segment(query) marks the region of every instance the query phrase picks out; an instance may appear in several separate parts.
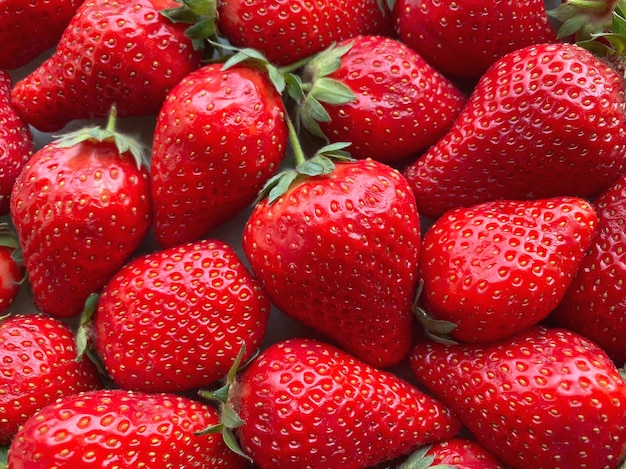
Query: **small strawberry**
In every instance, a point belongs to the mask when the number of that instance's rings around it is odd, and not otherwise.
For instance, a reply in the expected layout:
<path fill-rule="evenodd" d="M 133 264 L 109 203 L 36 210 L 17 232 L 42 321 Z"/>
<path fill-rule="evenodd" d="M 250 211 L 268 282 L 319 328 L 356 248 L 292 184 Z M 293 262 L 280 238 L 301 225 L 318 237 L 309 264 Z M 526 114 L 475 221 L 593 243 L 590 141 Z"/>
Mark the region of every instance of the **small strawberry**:
<path fill-rule="evenodd" d="M 63 396 L 99 388 L 101 384 L 96 369 L 89 360 L 78 360 L 74 340 L 74 335 L 70 328 L 59 320 L 40 314 L 25 315 L 20 314 L 6 317 L 0 321 L 0 416 L 0 444 L 8 443 L 21 425 L 39 409 Z"/>
<path fill-rule="evenodd" d="M 20 288 L 24 280 L 24 263 L 21 254 L 20 246 L 13 229 L 9 224 L 0 222 L 0 314 L 8 310 L 20 292 Z"/>
<path fill-rule="evenodd" d="M 467 438 L 457 436 L 447 440 L 443 440 L 421 448 L 417 450 L 404 462 L 396 469 L 505 469 L 503 465 L 489 452 L 476 442 Z"/>
<path fill-rule="evenodd" d="M 151 468 L 174 469 L 190 468 L 207 469 L 244 469 L 246 460 L 231 452 L 217 435 L 197 435 L 198 431 L 218 421 L 216 409 L 185 397 L 165 394 L 150 394 L 120 390 L 109 390 L 105 389 L 65 397 L 44 408 L 29 419 L 16 435 L 9 449 L 7 469 L 75 469 L 79 467 L 110 468 Z"/>
<path fill-rule="evenodd" d="M 465 103 L 465 97 L 453 84 L 437 72 L 420 56 L 402 43 L 394 39 L 380 36 L 357 36 L 343 41 L 321 53 L 309 62 L 304 70 L 306 96 L 300 106 L 299 113 L 303 124 L 311 132 L 332 142 L 351 142 L 350 152 L 352 157 L 362 159 L 369 157 L 391 165 L 407 158 L 418 156 L 447 132 Z"/>
<path fill-rule="evenodd" d="M 418 344 L 410 355 L 410 364 L 418 380 L 438 398 L 449 406 L 480 444 L 513 469 L 614 469 L 626 454 L 626 384 L 613 363 L 597 345 L 572 332 L 561 329 L 548 329 L 535 326 L 509 339 L 486 345 L 446 345 L 434 342 Z"/>
<path fill-rule="evenodd" d="M 152 115 L 157 113 L 168 91 L 185 76 L 199 66 L 203 52 L 194 50 L 190 39 L 184 35 L 184 26 L 174 24 L 160 14 L 160 10 L 176 4 L 173 0 L 88 0 L 81 5 L 65 30 L 53 55 L 22 80 L 16 83 L 12 94 L 15 105 L 27 123 L 44 132 L 58 131 L 74 119 L 106 117 L 111 106 L 116 103 L 120 117 Z"/>
<path fill-rule="evenodd" d="M 408 167 L 405 174 L 415 192 L 419 214 L 434 218 L 441 216 L 446 210 L 460 206 L 470 206 L 487 200 L 542 198 L 565 195 L 587 198 L 602 192 L 624 170 L 626 162 L 626 142 L 624 84 L 623 77 L 603 61 L 579 46 L 568 44 L 544 44 L 525 48 L 509 54 L 495 63 L 479 82 L 451 130 L 424 155 Z"/>
<path fill-rule="evenodd" d="M 361 469 L 409 452 L 425 444 L 451 437 L 459 431 L 460 427 L 455 417 L 441 404 L 397 376 L 365 364 L 339 348 L 313 339 L 290 339 L 274 343 L 253 360 L 236 376 L 230 376 L 230 380 L 217 394 L 221 396 L 223 424 L 220 428 L 228 434 L 233 426 L 241 446 L 234 447 L 235 451 L 245 454 L 261 469 L 324 469 L 328 468 Z M 206 397 L 217 398 L 216 393 L 201 393 Z M 225 415 L 235 418 L 226 420 Z"/>
<path fill-rule="evenodd" d="M 217 240 L 203 240 L 144 255 L 126 264 L 105 287 L 97 302 L 97 308 L 89 326 L 94 349 L 114 382 L 122 388 L 151 392 L 181 391 L 208 386 L 225 376 L 236 358 L 243 343 L 251 353 L 260 345 L 265 333 L 271 304 L 257 280 L 252 277 L 231 246 Z"/>
<path fill-rule="evenodd" d="M 187 76 L 169 93 L 158 117 L 154 135 L 151 168 L 155 236 L 159 246 L 168 247 L 198 239 L 223 222 L 233 217 L 254 201 L 266 181 L 278 170 L 287 150 L 287 127 L 284 121 L 285 111 L 281 95 L 265 72 L 254 65 L 242 64 L 226 65 L 212 63 Z"/>
<path fill-rule="evenodd" d="M 0 6 L 0 55 L 0 69 L 15 69 L 26 65 L 40 54 L 55 46 L 58 42 L 63 32 L 83 0 L 28 1 L 20 0 L 3 0 Z"/>
<path fill-rule="evenodd" d="M 394 5 L 393 14 L 395 29 L 400 40 L 420 54 L 434 67 L 444 74 L 455 78 L 478 79 L 489 67 L 493 62 L 510 52 L 535 44 L 556 42 L 556 32 L 550 24 L 543 0 L 497 0 L 490 2 L 488 8 L 482 0 L 465 0 L 461 2 L 444 2 L 433 0 L 397 0 Z"/>
<path fill-rule="evenodd" d="M 597 216 L 592 206 L 584 200 L 570 197 L 556 197 L 532 201 L 496 201 L 450 210 L 430 226 L 424 236 L 420 258 L 420 277 L 424 284 L 419 298 L 424 311 L 437 321 L 447 321 L 456 325 L 449 334 L 459 341 L 482 342 L 502 339 L 541 321 L 558 305 L 577 270 L 596 230 Z M 429 319 L 424 322 L 429 328 Z"/>
<path fill-rule="evenodd" d="M 30 160 L 16 181 L 11 197 L 11 215 L 20 243 L 36 308 L 55 317 L 70 317 L 80 313 L 89 294 L 98 292 L 141 243 L 150 228 L 152 215 L 148 171 L 141 166 L 140 148 L 136 142 L 114 131 L 115 116 L 113 111 L 107 129 L 96 128 L 82 129 L 44 146 Z"/>

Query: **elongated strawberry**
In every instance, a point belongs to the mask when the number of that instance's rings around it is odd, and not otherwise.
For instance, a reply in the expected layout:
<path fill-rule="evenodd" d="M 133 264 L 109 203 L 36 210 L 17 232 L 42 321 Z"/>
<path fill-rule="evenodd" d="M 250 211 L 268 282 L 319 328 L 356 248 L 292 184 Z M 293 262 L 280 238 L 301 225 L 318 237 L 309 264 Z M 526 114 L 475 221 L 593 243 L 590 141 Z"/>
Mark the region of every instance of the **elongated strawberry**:
<path fill-rule="evenodd" d="M 184 35 L 184 26 L 174 24 L 158 13 L 165 8 L 176 4 L 170 0 L 121 0 L 113 2 L 105 0 L 87 0 L 80 7 L 65 30 L 53 55 L 22 80 L 16 83 L 12 94 L 15 105 L 27 123 L 44 132 L 58 131 L 74 119 L 106 117 L 111 106 L 116 103 L 120 117 L 151 115 L 158 113 L 168 91 L 185 76 L 199 66 L 202 53 L 193 49 L 191 40 Z"/>
<path fill-rule="evenodd" d="M 417 450 L 404 462 L 396 469 L 505 469 L 503 465 L 489 452 L 478 443 L 470 439 L 463 437 L 457 436 L 447 440 L 443 440 L 423 447 Z"/>
<path fill-rule="evenodd" d="M 570 331 L 534 327 L 511 338 L 488 345 L 445 345 L 433 342 L 418 344 L 410 356 L 411 366 L 420 382 L 451 408 L 480 443 L 513 469 L 579 469 L 614 469 L 626 454 L 626 384 L 613 363 L 597 345 Z"/>
<path fill-rule="evenodd" d="M 218 435 L 196 435 L 197 431 L 217 422 L 218 418 L 214 408 L 188 398 L 166 394 L 153 394 L 107 389 L 67 396 L 44 408 L 29 419 L 15 437 L 9 449 L 7 469 L 34 469 L 91 467 L 148 468 L 178 469 L 185 468 L 213 469 L 228 468 L 244 469 L 246 463 L 244 459 L 228 450 Z"/>
<path fill-rule="evenodd" d="M 137 248 L 146 236 L 151 224 L 152 215 L 148 172 L 141 164 L 140 148 L 138 143 L 114 131 L 115 119 L 113 113 L 107 128 L 88 128 L 69 134 L 45 146 L 33 155 L 15 183 L 11 197 L 11 215 L 20 243 L 36 308 L 55 317 L 70 317 L 80 313 L 88 296 L 99 291 Z"/>
<path fill-rule="evenodd" d="M 227 392 L 226 405 L 222 405 L 222 417 L 227 409 L 239 417 L 235 431 L 243 452 L 261 469 L 299 469 L 305 467 L 313 469 L 334 468 L 361 469 L 406 453 L 422 445 L 455 435 L 459 430 L 459 423 L 444 406 L 405 381 L 392 374 L 367 365 L 342 350 L 323 342 L 310 339 L 290 339 L 275 343 L 261 353 L 219 392 Z"/>
<path fill-rule="evenodd" d="M 169 93 L 157 120 L 153 144 L 151 171 L 155 238 L 163 248 L 197 239 L 240 212 L 254 200 L 265 183 L 277 170 L 287 151 L 287 127 L 284 121 L 285 111 L 281 96 L 265 72 L 253 65 L 240 64 L 224 69 L 221 63 L 204 67 L 189 75 Z"/>
<path fill-rule="evenodd" d="M 124 388 L 149 392 L 180 391 L 208 386 L 227 375 L 243 343 L 249 351 L 247 359 L 259 345 L 265 334 L 269 314 L 270 304 L 258 281 L 254 279 L 230 245 L 214 240 L 203 240 L 144 255 L 126 264 L 106 286 L 99 297 L 91 328 L 94 348 L 115 383 Z"/>
<path fill-rule="evenodd" d="M 562 299 L 583 258 L 597 228 L 597 215 L 592 206 L 585 200 L 569 197 L 557 197 L 532 201 L 496 201 L 450 210 L 430 226 L 424 236 L 420 262 L 423 285 L 420 301 L 427 314 L 436 320 L 447 321 L 457 326 L 449 332 L 452 337 L 461 341 L 482 342 L 500 339 L 520 331 L 546 318 Z M 430 321 L 425 321 L 427 329 Z"/>
<path fill-rule="evenodd" d="M 38 410 L 63 396 L 99 388 L 101 383 L 96 369 L 90 361 L 85 359 L 77 360 L 77 354 L 74 342 L 74 335 L 70 328 L 59 320 L 40 314 L 27 315 L 19 314 L 0 320 L 0 429 L 0 443 L 5 444 L 9 442 L 20 426 Z"/>
<path fill-rule="evenodd" d="M 353 158 L 371 158 L 389 164 L 397 163 L 409 157 L 417 157 L 447 132 L 465 103 L 465 97 L 454 85 L 431 67 L 422 57 L 402 43 L 394 39 L 381 36 L 358 36 L 343 41 L 321 53 L 308 63 L 304 70 L 306 97 L 301 104 L 299 111 L 302 122 L 311 132 L 332 142 L 351 142 L 350 153 Z"/>
<path fill-rule="evenodd" d="M 625 167 L 626 145 L 624 86 L 623 78 L 604 62 L 586 50 L 572 44 L 543 44 L 518 50 L 499 60 L 481 79 L 451 130 L 422 157 L 408 167 L 405 173 L 415 193 L 421 215 L 436 218 L 453 207 L 473 205 L 488 200 L 542 198 L 564 195 L 590 197 L 598 194 L 611 184 Z"/>

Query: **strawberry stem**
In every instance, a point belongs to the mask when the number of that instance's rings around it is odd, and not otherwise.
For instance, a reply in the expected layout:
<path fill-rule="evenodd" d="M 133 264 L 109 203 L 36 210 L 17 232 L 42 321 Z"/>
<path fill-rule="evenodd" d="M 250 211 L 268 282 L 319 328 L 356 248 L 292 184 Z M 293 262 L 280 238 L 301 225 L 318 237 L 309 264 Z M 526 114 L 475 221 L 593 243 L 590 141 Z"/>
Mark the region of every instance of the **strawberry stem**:
<path fill-rule="evenodd" d="M 289 139 L 292 149 L 296 166 L 303 164 L 307 160 L 299 138 L 297 131 L 296 131 L 292 121 L 288 115 L 285 119 L 288 129 Z"/>

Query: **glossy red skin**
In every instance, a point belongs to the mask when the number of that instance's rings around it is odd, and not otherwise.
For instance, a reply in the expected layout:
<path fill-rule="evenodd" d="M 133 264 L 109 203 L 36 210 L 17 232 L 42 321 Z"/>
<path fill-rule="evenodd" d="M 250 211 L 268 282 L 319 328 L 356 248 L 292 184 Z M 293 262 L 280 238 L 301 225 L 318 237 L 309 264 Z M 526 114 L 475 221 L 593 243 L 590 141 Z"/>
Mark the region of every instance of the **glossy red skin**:
<path fill-rule="evenodd" d="M 417 289 L 420 237 L 420 224 L 410 189 L 400 173 L 381 163 L 370 160 L 359 160 L 349 163 L 338 163 L 330 175 L 302 179 L 270 205 L 266 199 L 256 205 L 244 229 L 242 245 L 254 274 L 262 281 L 273 304 L 285 313 L 327 336 L 362 360 L 380 367 L 396 365 L 409 351 L 412 339 L 413 323 L 412 305 Z"/>
<path fill-rule="evenodd" d="M 270 302 L 260 284 L 245 267 L 231 246 L 218 240 L 203 240 L 141 256 L 125 265 L 103 289 L 92 324 L 95 349 L 108 372 L 118 386 L 129 389 L 151 392 L 173 392 L 207 387 L 226 376 L 244 343 L 246 347 L 245 361 L 251 357 L 260 344 L 265 334 L 270 308 Z"/>
<path fill-rule="evenodd" d="M 230 468 L 241 469 L 245 468 L 245 460 L 228 449 L 219 434 L 198 435 L 194 433 L 219 422 L 217 412 L 213 407 L 177 395 L 139 393 L 116 389 L 108 389 L 66 397 L 47 407 L 28 420 L 16 436 L 9 450 L 8 469 L 46 469 L 51 467 L 73 469 L 80 467 L 122 468 L 159 467 L 165 469 L 177 469 L 189 467 L 208 469 Z"/>
<path fill-rule="evenodd" d="M 158 117 L 154 136 L 151 169 L 152 187 L 155 215 L 154 227 L 157 243 L 164 248 L 198 239 L 251 204 L 265 183 L 277 170 L 287 151 L 287 127 L 284 119 L 285 111 L 281 96 L 264 73 L 253 67 L 241 65 L 222 70 L 222 64 L 207 65 L 183 79 L 168 96 Z"/>
<path fill-rule="evenodd" d="M 14 315 L 0 321 L 0 402 L 0 444 L 8 444 L 20 426 L 37 411 L 61 397 L 85 391 L 98 389 L 101 385 L 97 370 L 92 362 L 85 357 L 78 362 L 73 333 L 68 326 L 56 319 L 44 315 L 34 314 L 32 315 Z"/>
<path fill-rule="evenodd" d="M 597 215 L 591 204 L 584 200 L 571 197 L 557 197 L 532 201 L 495 201 L 449 211 L 431 225 L 424 235 L 421 254 L 420 274 L 423 284 L 420 300 L 425 311 L 434 318 L 451 322 L 458 326 L 450 334 L 457 340 L 468 342 L 486 342 L 504 338 L 541 321 L 559 304 L 578 269 L 597 228 Z"/>
<path fill-rule="evenodd" d="M 394 26 L 400 40 L 416 51 L 434 67 L 447 76 L 477 79 L 485 72 L 492 63 L 506 54 L 530 45 L 544 43 L 553 43 L 557 41 L 555 29 L 549 24 L 543 0 L 497 0 L 490 2 L 488 8 L 482 0 L 465 0 L 461 2 L 443 2 L 432 0 L 398 0 L 394 5 L 393 14 Z"/>
<path fill-rule="evenodd" d="M 513 469 L 546 468 L 575 469 L 581 468 L 613 469 L 626 453 L 626 384 L 609 358 L 599 347 L 571 331 L 533 327 L 512 338 L 486 345 L 445 345 L 432 342 L 417 345 L 410 356 L 410 365 L 418 380 L 438 398 L 449 406 L 480 444 Z"/>
<path fill-rule="evenodd" d="M 624 170 L 626 157 L 626 131 L 623 125 L 625 115 L 624 84 L 622 77 L 602 61 L 580 47 L 569 44 L 549 44 L 528 47 L 512 53 L 499 60 L 481 79 L 451 130 L 422 157 L 408 167 L 404 173 L 413 188 L 420 214 L 436 219 L 449 209 L 460 206 L 469 206 L 489 200 L 506 199 L 534 199 L 565 195 L 587 198 L 602 192 Z"/>
<path fill-rule="evenodd" d="M 453 436 L 460 428 L 458 421 L 438 402 L 396 376 L 367 365 L 340 349 L 322 342 L 310 339 L 289 339 L 275 343 L 265 350 L 241 372 L 229 393 L 229 402 L 245 423 L 236 429 L 242 448 L 260 469 L 300 469 L 304 467 L 312 469 L 336 468 L 361 469 L 406 453 L 424 444 Z"/>
<path fill-rule="evenodd" d="M 4 313 L 11 305 L 19 293 L 21 283 L 24 277 L 23 269 L 18 264 L 13 257 L 14 248 L 0 246 L 0 314 Z"/>
<path fill-rule="evenodd" d="M 448 440 L 436 442 L 430 448 L 426 454 L 434 457 L 433 465 L 440 464 L 446 464 L 450 465 L 456 469 L 505 469 L 503 465 L 490 453 L 477 442 L 461 437 L 455 437 Z"/>
<path fill-rule="evenodd" d="M 34 151 L 33 137 L 27 125 L 17 111 L 11 100 L 11 92 L 13 85 L 12 79 L 7 72 L 0 70 L 0 166 L 2 170 L 0 174 L 0 215 L 7 215 L 9 211 L 9 201 L 12 188 L 15 180 Z M 3 44 L 0 50 L 5 49 Z"/>
<path fill-rule="evenodd" d="M 626 325 L 623 320 L 626 313 L 626 296 L 624 292 L 624 280 L 626 280 L 626 258 L 624 254 L 626 247 L 626 234 L 623 229 L 626 218 L 626 176 L 622 175 L 611 187 L 594 200 L 594 206 L 598 215 L 598 228 L 589 248 L 563 299 L 549 318 L 554 324 L 570 329 L 589 338 L 601 347 L 620 366 L 626 362 Z"/>
<path fill-rule="evenodd" d="M 56 317 L 71 317 L 81 312 L 88 296 L 99 291 L 126 261 L 144 239 L 151 225 L 152 216 L 148 173 L 145 168 L 139 168 L 129 152 L 120 155 L 114 143 L 86 141 L 68 148 L 60 148 L 54 143 L 46 145 L 31 158 L 18 178 L 12 191 L 11 215 L 21 245 L 35 305 L 39 310 Z"/>
<path fill-rule="evenodd" d="M 465 96 L 451 82 L 436 71 L 418 54 L 397 40 L 380 36 L 361 36 L 342 41 L 337 48 L 352 43 L 351 49 L 341 57 L 341 66 L 327 77 L 345 84 L 356 95 L 356 99 L 346 104 L 338 105 L 322 104 L 331 118 L 330 122 L 320 122 L 320 128 L 332 142 L 352 142 L 349 150 L 353 158 L 371 158 L 389 164 L 396 163 L 410 157 L 418 157 L 449 130 L 466 101 Z"/>
<path fill-rule="evenodd" d="M 313 2 L 302 0 L 278 0 L 269 3 L 263 0 L 219 0 L 218 6 L 217 24 L 219 31 L 230 43 L 239 47 L 250 47 L 262 52 L 269 61 L 277 65 L 287 65 L 310 56 L 325 49 L 335 42 L 362 34 L 392 35 L 393 31 L 391 13 L 385 3 L 374 0 L 321 0 Z"/>
<path fill-rule="evenodd" d="M 0 49 L 0 69 L 6 70 L 19 68 L 26 65 L 40 54 L 55 46 L 59 40 L 63 32 L 83 0 L 47 0 L 35 1 L 13 0 L 3 0 L 0 6 Z"/>
<path fill-rule="evenodd" d="M 184 36 L 185 24 L 175 24 L 159 13 L 162 8 L 177 6 L 174 1 L 122 0 L 114 2 L 103 0 L 86 0 L 78 9 L 62 36 L 54 54 L 22 80 L 17 82 L 12 93 L 15 105 L 27 123 L 44 132 L 61 130 L 69 122 L 76 119 L 107 118 L 112 105 L 116 104 L 119 117 L 152 115 L 158 113 L 168 91 L 184 77 L 200 65 L 201 52 L 193 50 L 192 42 Z"/>

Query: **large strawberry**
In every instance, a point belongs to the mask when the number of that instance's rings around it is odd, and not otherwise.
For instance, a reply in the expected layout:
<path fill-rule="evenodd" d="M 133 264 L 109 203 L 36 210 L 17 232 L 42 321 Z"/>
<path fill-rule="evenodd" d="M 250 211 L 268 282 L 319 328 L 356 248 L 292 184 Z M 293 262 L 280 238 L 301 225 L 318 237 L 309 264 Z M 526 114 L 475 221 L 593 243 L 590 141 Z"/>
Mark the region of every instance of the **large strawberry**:
<path fill-rule="evenodd" d="M 224 68 L 221 64 L 212 64 L 204 67 L 186 77 L 169 94 L 159 114 L 154 135 L 151 169 L 155 238 L 163 248 L 195 240 L 235 215 L 251 203 L 265 183 L 278 169 L 287 149 L 287 127 L 284 120 L 285 110 L 280 93 L 264 71 L 254 65 L 238 64 Z"/>
<path fill-rule="evenodd" d="M 8 317 L 0 321 L 0 421 L 0 443 L 8 443 L 20 426 L 33 414 L 46 405 L 63 396 L 96 389 L 101 386 L 97 371 L 91 362 L 86 359 L 78 360 L 73 333 L 68 326 L 56 319 L 40 314 L 27 315 L 21 314 Z"/>
<path fill-rule="evenodd" d="M 176 4 L 171 0 L 87 0 L 79 9 L 65 30 L 53 55 L 14 86 L 13 95 L 15 105 L 28 123 L 44 132 L 58 131 L 73 119 L 106 117 L 111 106 L 116 103 L 120 117 L 156 114 L 169 90 L 185 76 L 199 66 L 202 52 L 194 50 L 191 40 L 184 35 L 184 26 L 172 23 L 160 14 L 160 10 Z"/>
<path fill-rule="evenodd" d="M 420 299 L 424 310 L 433 319 L 452 323 L 457 326 L 449 334 L 460 341 L 482 342 L 500 339 L 526 328 L 544 319 L 559 303 L 579 267 L 596 229 L 598 217 L 591 205 L 585 200 L 566 196 L 532 201 L 496 201 L 450 210 L 430 226 L 424 236 L 421 254 L 420 274 L 423 284 Z M 426 328 L 434 324 L 426 320 Z"/>
<path fill-rule="evenodd" d="M 478 79 L 493 62 L 512 51 L 534 44 L 555 42 L 557 38 L 556 32 L 549 22 L 543 0 L 499 0 L 491 1 L 488 6 L 481 0 L 465 0 L 461 2 L 444 2 L 433 0 L 397 0 L 394 4 L 393 13 L 394 25 L 400 40 L 419 53 L 433 66 L 446 75 L 458 78 Z"/>
<path fill-rule="evenodd" d="M 244 344 L 250 354 L 260 345 L 265 333 L 270 307 L 269 299 L 230 246 L 220 241 L 204 240 L 141 256 L 122 267 L 102 291 L 90 327 L 94 348 L 114 382 L 123 388 L 153 392 L 188 390 L 210 385 L 225 376 Z"/>
<path fill-rule="evenodd" d="M 411 366 L 420 382 L 451 408 L 480 443 L 513 469 L 556 469 L 614 469 L 626 454 L 626 384 L 613 363 L 597 345 L 572 332 L 561 329 L 548 329 L 536 326 L 509 339 L 488 345 L 445 345 L 434 342 L 418 344 L 410 356 Z"/>
<path fill-rule="evenodd" d="M 108 468 L 151 468 L 174 469 L 190 468 L 207 469 L 244 469 L 245 459 L 231 452 L 222 441 L 219 435 L 197 435 L 198 431 L 218 421 L 216 410 L 212 407 L 185 397 L 166 394 L 150 394 L 120 390 L 107 389 L 67 396 L 44 408 L 29 419 L 15 437 L 9 449 L 7 469 L 75 469 L 81 467 Z"/>
<path fill-rule="evenodd" d="M 626 159 L 626 142 L 624 86 L 623 77 L 603 61 L 579 46 L 568 44 L 543 44 L 518 50 L 497 61 L 481 79 L 451 130 L 422 157 L 408 167 L 405 174 L 413 187 L 421 215 L 436 218 L 450 208 L 473 205 L 487 200 L 541 198 L 563 195 L 586 197 L 597 195 L 612 183 L 624 168 Z"/>
<path fill-rule="evenodd" d="M 265 350 L 236 376 L 232 375 L 226 385 L 216 393 L 201 393 L 205 396 L 222 399 L 222 422 L 227 435 L 233 428 L 241 444 L 233 449 L 246 455 L 261 469 L 325 469 L 329 468 L 362 469 L 409 452 L 425 444 L 448 438 L 456 434 L 460 428 L 459 423 L 445 406 L 392 373 L 385 372 L 364 363 L 342 350 L 324 342 L 311 339 L 290 339 L 275 343 Z"/>
<path fill-rule="evenodd" d="M 358 36 L 343 41 L 321 53 L 308 63 L 304 70 L 306 96 L 301 103 L 299 114 L 303 123 L 311 132 L 332 142 L 351 142 L 350 152 L 353 158 L 370 158 L 390 164 L 397 163 L 409 157 L 417 157 L 447 132 L 465 103 L 465 96 L 449 81 L 430 66 L 422 57 L 402 43 L 394 39 L 381 36 Z"/>
<path fill-rule="evenodd" d="M 141 165 L 140 150 L 137 142 L 114 131 L 114 113 L 105 129 L 99 127 L 83 129 L 48 144 L 33 155 L 15 183 L 11 197 L 11 215 L 20 243 L 36 307 L 46 313 L 59 317 L 69 317 L 80 313 L 88 296 L 99 291 L 142 242 L 150 227 L 152 216 L 148 171 Z"/>

